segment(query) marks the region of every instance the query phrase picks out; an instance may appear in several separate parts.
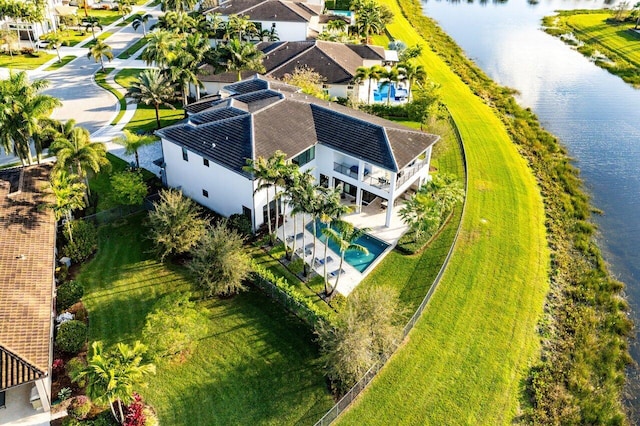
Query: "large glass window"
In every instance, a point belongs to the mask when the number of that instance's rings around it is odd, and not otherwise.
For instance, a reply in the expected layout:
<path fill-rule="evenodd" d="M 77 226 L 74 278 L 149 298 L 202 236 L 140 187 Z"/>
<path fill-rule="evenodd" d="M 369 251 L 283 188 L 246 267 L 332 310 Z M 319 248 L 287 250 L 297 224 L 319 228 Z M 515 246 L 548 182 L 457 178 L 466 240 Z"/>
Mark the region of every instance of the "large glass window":
<path fill-rule="evenodd" d="M 293 158 L 291 161 L 299 166 L 302 166 L 315 159 L 315 146 L 313 146 L 307 150 L 299 155 Z"/>

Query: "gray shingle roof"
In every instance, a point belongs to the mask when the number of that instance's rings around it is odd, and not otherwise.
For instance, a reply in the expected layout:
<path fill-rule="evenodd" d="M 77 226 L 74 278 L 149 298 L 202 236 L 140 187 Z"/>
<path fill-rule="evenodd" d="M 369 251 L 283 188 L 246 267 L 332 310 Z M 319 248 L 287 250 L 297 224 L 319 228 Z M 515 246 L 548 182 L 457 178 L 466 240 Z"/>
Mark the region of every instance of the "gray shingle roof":
<path fill-rule="evenodd" d="M 211 108 L 190 116 L 189 123 L 180 123 L 157 132 L 160 136 L 199 154 L 232 170 L 247 176 L 242 170 L 247 158 L 269 157 L 277 150 L 282 150 L 290 158 L 318 143 L 391 171 L 399 171 L 417 157 L 438 140 L 438 136 L 416 131 L 396 123 L 355 110 L 299 93 L 282 93 L 269 89 L 261 89 L 232 96 L 224 100 L 211 103 Z M 232 92 L 252 86 L 244 81 L 225 88 Z M 265 87 L 261 82 L 252 87 Z"/>
<path fill-rule="evenodd" d="M 205 13 L 219 13 L 226 16 L 231 14 L 246 15 L 252 20 L 288 22 L 309 22 L 312 16 L 319 16 L 321 12 L 319 5 L 312 5 L 283 0 L 228 0 L 230 1 L 221 2 L 220 5 L 207 10 Z"/>

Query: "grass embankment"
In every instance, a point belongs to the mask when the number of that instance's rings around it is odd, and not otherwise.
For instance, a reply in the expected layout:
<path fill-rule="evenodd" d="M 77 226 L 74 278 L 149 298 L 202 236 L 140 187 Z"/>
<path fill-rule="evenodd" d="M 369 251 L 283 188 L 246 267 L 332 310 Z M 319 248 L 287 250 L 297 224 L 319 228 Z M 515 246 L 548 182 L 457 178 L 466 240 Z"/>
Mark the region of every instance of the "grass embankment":
<path fill-rule="evenodd" d="M 155 113 L 155 109 L 152 105 L 138 104 L 134 115 L 130 121 L 126 124 L 125 129 L 138 133 L 145 132 L 149 133 L 157 128 Z M 165 107 L 160 107 L 160 119 L 161 127 L 165 127 L 183 119 L 184 117 L 184 110 L 180 108 L 181 104 L 174 104 L 175 110 Z M 132 82 L 136 80 L 142 69 L 123 69 L 117 73 L 114 79 L 119 85 L 126 89 L 130 86 Z"/>
<path fill-rule="evenodd" d="M 311 424 L 332 404 L 318 360 L 318 351 L 308 327 L 257 292 L 252 290 L 234 298 L 224 300 L 214 299 L 197 302 L 208 309 L 208 334 L 202 337 L 187 360 L 158 363 L 157 375 L 150 377 L 148 388 L 139 390 L 157 411 L 162 424 L 179 425 L 247 424 Z M 191 284 L 186 276 L 184 267 L 163 264 L 153 259 L 148 242 L 144 237 L 143 215 L 129 217 L 126 224 L 117 227 L 109 226 L 101 228 L 98 253 L 77 278 L 85 287 L 84 301 L 90 313 L 90 340 L 102 339 L 108 346 L 121 341 L 130 343 L 140 338 L 146 316 L 159 298 L 171 292 L 192 290 Z"/>
<path fill-rule="evenodd" d="M 449 424 L 453 423 L 494 424 L 515 422 L 553 424 L 616 424 L 625 422 L 620 403 L 625 364 L 629 359 L 626 337 L 631 326 L 624 312 L 626 304 L 620 296 L 621 285 L 611 279 L 593 238 L 594 227 L 587 221 L 591 210 L 577 173 L 556 139 L 541 128 L 534 114 L 518 106 L 510 91 L 493 83 L 430 18 L 423 16 L 419 1 L 398 0 L 412 23 L 406 22 L 394 0 L 384 0 L 396 14 L 390 33 L 410 45 L 428 40 L 429 44 L 421 59 L 432 79 L 443 86 L 443 97 L 459 127 L 467 149 L 469 172 L 469 190 L 463 228 L 455 253 L 438 291 L 408 342 L 357 405 L 344 416 L 343 423 L 388 423 L 399 418 L 406 423 Z M 505 133 L 505 129 L 533 170 L 544 196 L 544 214 L 531 176 Z M 538 324 L 547 278 L 552 286 L 546 301 L 544 317 Z M 542 339 L 542 358 L 536 363 L 537 340 Z M 553 260 L 548 269 L 549 254 L 543 240 L 546 235 Z M 484 99 L 494 107 L 492 111 L 479 100 Z M 548 229 L 545 235 L 541 227 L 543 220 Z"/>
<path fill-rule="evenodd" d="M 542 315 L 544 298 L 548 288 L 547 277 L 549 258 L 545 237 L 543 205 L 533 174 L 512 143 L 504 126 L 490 108 L 470 90 L 432 50 L 426 46 L 420 60 L 432 80 L 442 85 L 442 97 L 459 127 L 467 152 L 469 183 L 466 208 L 455 253 L 434 297 L 404 346 L 396 354 L 357 403 L 339 420 L 343 424 L 457 424 L 507 424 L 517 415 L 523 378 L 538 354 L 539 345 L 535 327 Z M 401 13 L 398 4 L 393 1 L 384 1 L 396 15 L 388 29 L 392 36 L 410 45 L 426 43 Z M 419 259 L 408 268 L 424 267 Z M 386 281 L 396 280 L 394 275 Z"/>
<path fill-rule="evenodd" d="M 37 57 L 30 54 L 14 54 L 12 57 L 8 54 L 0 54 L 0 68 L 8 68 L 16 70 L 33 70 L 44 64 L 53 58 L 55 55 L 50 54 L 40 51 Z"/>
<path fill-rule="evenodd" d="M 45 69 L 45 71 L 53 71 L 61 68 L 76 58 L 76 56 L 70 55 L 66 56 L 64 56 L 61 61 L 57 62 L 56 62 Z"/>
<path fill-rule="evenodd" d="M 561 11 L 556 15 L 543 18 L 543 23 L 546 32 L 552 35 L 560 37 L 566 43 L 576 45 L 572 37 L 566 37 L 567 34 L 573 34 L 577 40 L 584 43 L 576 49 L 586 56 L 593 59 L 597 65 L 620 77 L 626 82 L 640 88 L 640 33 L 633 31 L 634 23 L 626 22 L 616 22 L 611 11 L 588 11 L 577 10 L 573 11 Z M 606 58 L 598 57 L 596 51 L 605 56 Z"/>

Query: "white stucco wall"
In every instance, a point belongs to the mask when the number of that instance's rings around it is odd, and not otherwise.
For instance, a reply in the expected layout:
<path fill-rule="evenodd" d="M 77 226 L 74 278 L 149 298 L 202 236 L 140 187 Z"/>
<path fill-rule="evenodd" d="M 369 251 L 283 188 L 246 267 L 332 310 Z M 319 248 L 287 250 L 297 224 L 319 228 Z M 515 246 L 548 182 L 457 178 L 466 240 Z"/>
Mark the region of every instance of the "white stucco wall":
<path fill-rule="evenodd" d="M 262 24 L 262 30 L 270 30 L 275 23 L 277 35 L 280 41 L 297 41 L 306 40 L 308 36 L 308 23 L 304 22 L 294 22 L 272 21 L 263 21 L 251 20 L 254 22 Z"/>
<path fill-rule="evenodd" d="M 203 164 L 203 157 L 191 151 L 188 151 L 188 161 L 183 160 L 181 147 L 163 139 L 162 145 L 166 167 L 167 186 L 174 188 L 181 187 L 183 194 L 204 206 L 218 213 L 227 217 L 235 213 L 242 213 L 242 205 L 253 210 L 253 196 L 252 181 L 241 175 L 225 168 L 210 160 L 208 167 Z M 208 198 L 203 196 L 202 189 L 208 190 Z"/>

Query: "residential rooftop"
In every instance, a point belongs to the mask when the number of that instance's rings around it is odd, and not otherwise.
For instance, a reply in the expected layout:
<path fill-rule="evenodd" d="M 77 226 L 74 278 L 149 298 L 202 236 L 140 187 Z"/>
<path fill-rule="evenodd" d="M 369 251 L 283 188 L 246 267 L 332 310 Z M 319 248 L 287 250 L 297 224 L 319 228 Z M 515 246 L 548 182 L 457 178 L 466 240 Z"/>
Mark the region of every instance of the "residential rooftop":
<path fill-rule="evenodd" d="M 51 210 L 41 208 L 45 201 L 44 187 L 48 182 L 51 166 L 46 165 L 0 170 L 0 267 L 0 354 L 0 391 L 29 382 L 46 375 L 49 369 L 51 334 L 51 322 L 55 264 L 54 253 L 56 229 L 54 216 Z"/>
<path fill-rule="evenodd" d="M 226 98 L 210 100 L 186 107 L 191 113 L 188 120 L 158 131 L 158 135 L 242 175 L 247 175 L 242 169 L 248 158 L 269 157 L 277 150 L 282 151 L 290 158 L 317 144 L 328 146 L 335 150 L 391 171 L 397 172 L 409 164 L 438 140 L 438 136 L 411 129 L 400 124 L 300 93 L 273 90 L 273 80 L 258 76 L 251 79 L 225 86 L 225 91 L 233 95 Z"/>

